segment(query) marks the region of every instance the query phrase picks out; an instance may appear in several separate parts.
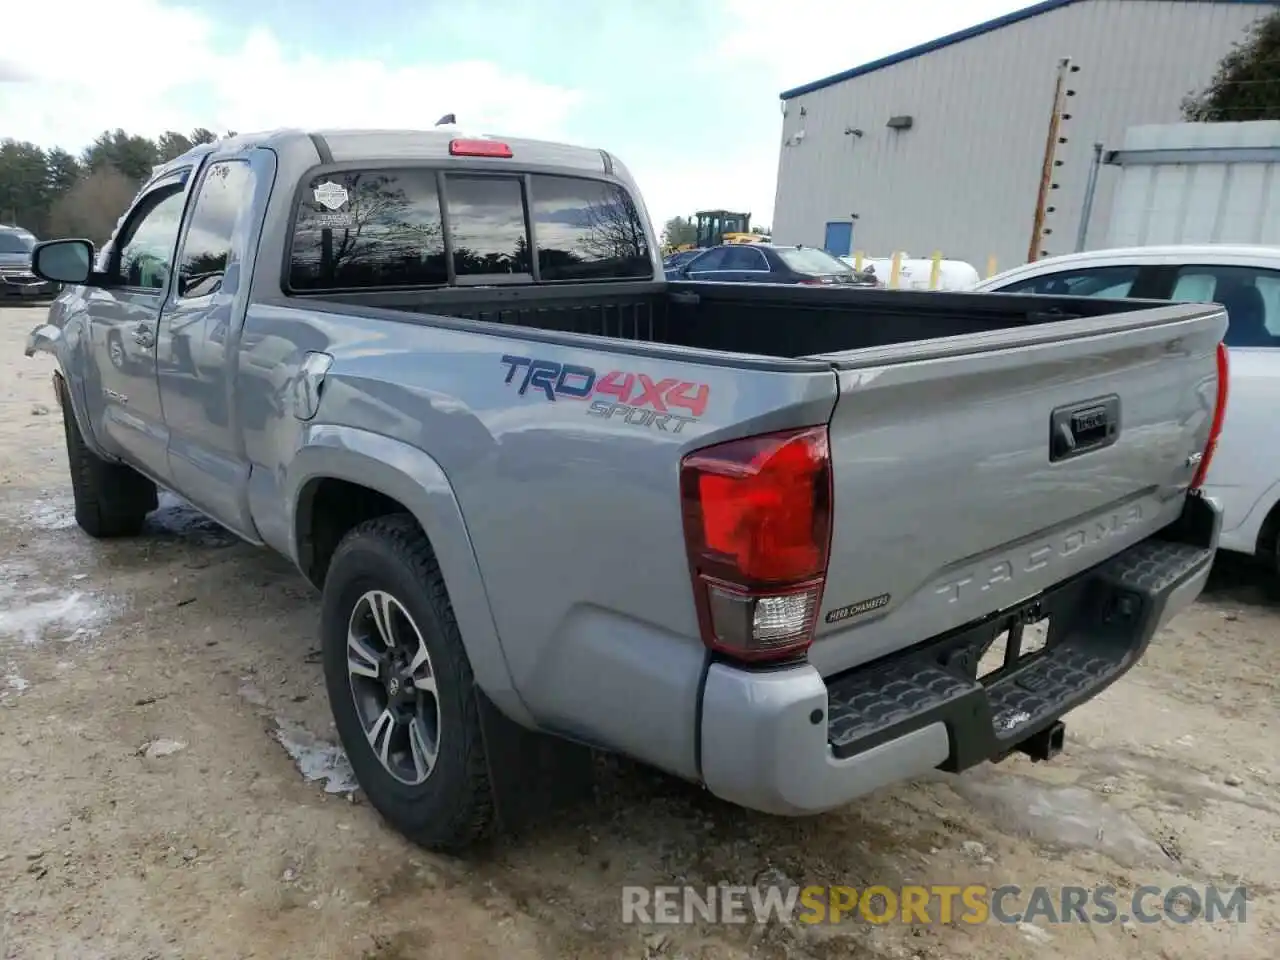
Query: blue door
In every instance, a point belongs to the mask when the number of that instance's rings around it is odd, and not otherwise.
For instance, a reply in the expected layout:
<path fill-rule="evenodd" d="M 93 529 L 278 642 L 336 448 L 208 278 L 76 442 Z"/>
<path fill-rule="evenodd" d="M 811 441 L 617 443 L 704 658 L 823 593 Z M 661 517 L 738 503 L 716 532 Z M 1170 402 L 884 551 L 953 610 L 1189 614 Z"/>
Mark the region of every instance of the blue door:
<path fill-rule="evenodd" d="M 850 254 L 852 249 L 852 232 L 853 224 L 849 221 L 835 221 L 826 223 L 824 249 L 835 256 L 846 256 Z"/>

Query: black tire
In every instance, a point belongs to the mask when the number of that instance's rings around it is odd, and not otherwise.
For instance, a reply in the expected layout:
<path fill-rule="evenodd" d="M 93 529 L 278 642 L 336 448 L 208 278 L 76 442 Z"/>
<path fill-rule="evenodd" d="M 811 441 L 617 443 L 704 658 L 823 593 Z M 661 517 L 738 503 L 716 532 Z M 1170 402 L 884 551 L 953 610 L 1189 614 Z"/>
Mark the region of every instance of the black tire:
<path fill-rule="evenodd" d="M 1264 565 L 1264 591 L 1269 599 L 1280 604 L 1280 529 L 1270 537 L 1270 543 L 1264 546 L 1258 555 Z"/>
<path fill-rule="evenodd" d="M 323 661 L 328 695 L 338 733 L 358 781 L 374 808 L 397 830 L 419 845 L 438 851 L 457 852 L 488 835 L 494 822 L 494 806 L 480 721 L 477 689 L 439 566 L 427 539 L 411 515 L 401 514 L 373 519 L 357 526 L 342 539 L 329 566 L 323 588 L 321 624 Z M 357 703 L 348 666 L 348 629 L 360 601 L 370 590 L 389 593 L 412 619 L 428 651 L 437 690 L 439 740 L 435 763 L 424 781 L 414 786 L 390 774 L 371 744 Z"/>
<path fill-rule="evenodd" d="M 103 460 L 86 445 L 75 417 L 65 385 L 58 385 L 59 399 L 62 412 L 77 524 L 90 536 L 100 539 L 134 536 L 141 532 L 147 514 L 158 507 L 157 491 L 153 482 L 128 466 Z"/>

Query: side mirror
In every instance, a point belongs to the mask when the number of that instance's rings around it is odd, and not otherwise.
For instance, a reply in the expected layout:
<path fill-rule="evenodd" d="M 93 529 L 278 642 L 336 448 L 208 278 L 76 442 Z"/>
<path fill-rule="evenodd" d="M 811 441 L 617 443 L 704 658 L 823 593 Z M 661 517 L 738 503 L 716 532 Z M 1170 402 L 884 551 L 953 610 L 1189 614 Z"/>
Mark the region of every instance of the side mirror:
<path fill-rule="evenodd" d="M 93 272 L 94 246 L 90 241 L 83 239 L 65 239 L 37 243 L 32 252 L 32 272 L 41 279 L 57 283 L 79 285 L 88 282 Z"/>

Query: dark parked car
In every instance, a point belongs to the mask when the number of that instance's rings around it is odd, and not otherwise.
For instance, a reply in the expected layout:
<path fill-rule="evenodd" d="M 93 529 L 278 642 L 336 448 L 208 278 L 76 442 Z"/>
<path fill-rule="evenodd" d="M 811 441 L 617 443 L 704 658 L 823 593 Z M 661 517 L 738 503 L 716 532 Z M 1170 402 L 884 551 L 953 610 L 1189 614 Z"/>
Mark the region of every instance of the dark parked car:
<path fill-rule="evenodd" d="M 0 225 L 0 300 L 11 298 L 47 298 L 58 293 L 55 285 L 39 279 L 31 271 L 31 253 L 37 241 L 34 235 L 20 227 Z"/>
<path fill-rule="evenodd" d="M 677 269 L 667 271 L 667 280 L 679 280 L 817 285 L 873 285 L 836 257 L 819 248 L 798 246 L 780 246 L 765 244 L 735 244 L 713 247 Z"/>

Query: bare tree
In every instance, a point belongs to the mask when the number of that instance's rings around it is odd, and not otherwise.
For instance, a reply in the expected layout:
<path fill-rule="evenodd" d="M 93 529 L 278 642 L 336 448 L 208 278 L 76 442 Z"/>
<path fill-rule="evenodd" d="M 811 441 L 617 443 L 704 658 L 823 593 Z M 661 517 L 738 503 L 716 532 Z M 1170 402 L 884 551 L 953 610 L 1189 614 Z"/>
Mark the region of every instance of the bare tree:
<path fill-rule="evenodd" d="M 64 194 L 56 200 L 49 214 L 49 231 L 51 236 L 72 237 L 84 237 L 101 246 L 110 238 L 120 217 L 134 199 L 138 188 L 137 183 L 113 167 L 105 165 L 82 177 Z"/>
<path fill-rule="evenodd" d="M 299 265 L 326 283 L 334 283 L 340 276 L 347 283 L 378 283 L 390 272 L 420 273 L 424 262 L 435 261 L 442 276 L 444 271 L 442 227 L 438 220 L 422 222 L 413 217 L 414 204 L 391 176 L 369 173 L 358 173 L 347 176 L 343 182 L 348 195 L 342 211 L 330 211 L 307 204 L 300 213 L 296 237 L 307 239 L 295 247 Z"/>
<path fill-rule="evenodd" d="M 646 242 L 640 217 L 629 196 L 618 190 L 611 199 L 589 204 L 586 209 L 587 233 L 580 244 L 584 252 L 597 260 L 623 260 L 647 256 Z"/>

